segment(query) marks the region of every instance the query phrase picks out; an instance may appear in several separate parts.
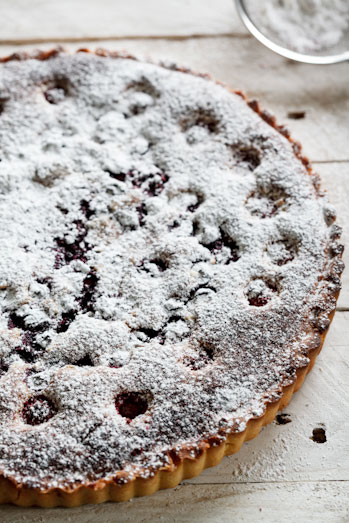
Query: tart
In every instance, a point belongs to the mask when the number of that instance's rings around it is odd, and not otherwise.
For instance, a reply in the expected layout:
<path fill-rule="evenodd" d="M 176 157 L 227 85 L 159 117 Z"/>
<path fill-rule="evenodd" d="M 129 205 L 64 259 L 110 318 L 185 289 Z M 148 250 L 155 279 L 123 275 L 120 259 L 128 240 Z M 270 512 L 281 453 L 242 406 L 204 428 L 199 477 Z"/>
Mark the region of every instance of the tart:
<path fill-rule="evenodd" d="M 177 485 L 183 478 L 192 477 L 240 448 L 244 440 L 250 439 L 286 405 L 316 360 L 334 312 L 343 268 L 340 229 L 335 223 L 335 214 L 299 146 L 269 113 L 261 111 L 259 104 L 207 78 L 176 67 L 141 62 L 128 55 L 82 50 L 72 55 L 56 50 L 46 53 L 15 55 L 2 59 L 0 91 L 0 311 L 0 500 L 20 505 L 65 506 L 123 500 Z"/>

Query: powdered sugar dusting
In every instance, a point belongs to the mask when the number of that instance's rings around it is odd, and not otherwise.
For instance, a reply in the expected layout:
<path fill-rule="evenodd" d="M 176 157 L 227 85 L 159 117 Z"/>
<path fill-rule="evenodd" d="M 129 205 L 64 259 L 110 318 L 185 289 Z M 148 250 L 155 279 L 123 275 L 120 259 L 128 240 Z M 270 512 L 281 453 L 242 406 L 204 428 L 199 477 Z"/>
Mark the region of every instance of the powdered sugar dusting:
<path fill-rule="evenodd" d="M 339 288 L 337 281 L 317 283 L 331 257 L 339 253 L 333 211 L 316 189 L 302 162 L 295 157 L 290 142 L 253 112 L 241 97 L 208 80 L 146 63 L 80 53 L 74 56 L 61 55 L 46 61 L 29 60 L 1 65 L 0 96 L 3 101 L 0 135 L 0 362 L 0 467 L 4 475 L 28 486 L 43 488 L 76 484 L 110 476 L 122 469 L 126 478 L 140 472 L 144 477 L 170 462 L 169 450 L 193 444 L 220 431 L 245 429 L 247 419 L 263 414 L 265 399 L 279 395 L 281 386 L 293 378 L 297 367 L 306 363 L 308 316 L 321 331 L 334 304 L 323 305 L 322 292 Z"/>

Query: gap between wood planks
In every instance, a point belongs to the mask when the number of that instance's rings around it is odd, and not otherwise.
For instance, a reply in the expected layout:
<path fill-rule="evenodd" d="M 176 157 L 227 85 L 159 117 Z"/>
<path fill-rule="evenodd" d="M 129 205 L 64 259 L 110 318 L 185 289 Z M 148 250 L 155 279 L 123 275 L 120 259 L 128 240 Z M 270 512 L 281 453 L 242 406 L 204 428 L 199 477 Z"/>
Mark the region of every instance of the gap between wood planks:
<path fill-rule="evenodd" d="M 316 480 L 292 480 L 258 481 L 245 481 L 223 482 L 225 481 L 217 482 L 202 482 L 194 483 L 188 482 L 191 480 L 185 480 L 185 482 L 181 482 L 178 486 L 184 487 L 187 486 L 192 486 L 227 485 L 247 485 L 254 484 L 259 485 L 285 484 L 303 484 L 326 483 L 348 483 L 349 486 L 349 480 L 345 479 L 318 479 Z"/>
<path fill-rule="evenodd" d="M 218 38 L 237 38 L 248 39 L 253 37 L 248 33 L 231 33 L 218 33 L 214 34 L 206 33 L 197 33 L 186 35 L 132 35 L 106 36 L 86 36 L 82 35 L 74 37 L 61 37 L 53 36 L 52 38 L 48 38 L 8 39 L 0 39 L 0 45 L 27 45 L 52 42 L 61 43 L 95 42 L 106 41 L 133 40 L 160 40 L 183 41 L 191 39 Z"/>

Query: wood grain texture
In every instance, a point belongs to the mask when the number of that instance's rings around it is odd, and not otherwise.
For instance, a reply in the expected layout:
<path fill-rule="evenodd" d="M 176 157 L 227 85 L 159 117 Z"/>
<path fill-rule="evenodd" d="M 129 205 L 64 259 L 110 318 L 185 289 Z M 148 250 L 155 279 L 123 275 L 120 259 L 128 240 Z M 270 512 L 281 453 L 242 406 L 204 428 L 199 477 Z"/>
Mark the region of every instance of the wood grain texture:
<path fill-rule="evenodd" d="M 15 507 L 8 507 L 2 514 L 4 523 L 152 523 L 156 522 L 175 523 L 208 523 L 256 522 L 279 523 L 297 521 L 301 523 L 347 523 L 349 516 L 347 500 L 349 492 L 349 482 L 334 482 L 288 483 L 276 482 L 268 484 L 261 483 L 245 484 L 182 485 L 170 491 L 162 491 L 150 498 L 140 498 L 118 505 L 91 505 L 74 509 L 19 509 Z"/>
<path fill-rule="evenodd" d="M 111 38 L 148 36 L 188 36 L 198 34 L 246 34 L 247 32 L 239 19 L 233 4 L 233 0 L 169 0 L 127 0 L 101 0 L 97 1 L 75 0 L 31 0 L 29 10 L 27 0 L 11 0 L 11 2 L 1 1 L 0 6 L 1 32 L 0 41 L 20 42 L 18 41 L 72 40 L 88 38 L 103 39 Z"/>

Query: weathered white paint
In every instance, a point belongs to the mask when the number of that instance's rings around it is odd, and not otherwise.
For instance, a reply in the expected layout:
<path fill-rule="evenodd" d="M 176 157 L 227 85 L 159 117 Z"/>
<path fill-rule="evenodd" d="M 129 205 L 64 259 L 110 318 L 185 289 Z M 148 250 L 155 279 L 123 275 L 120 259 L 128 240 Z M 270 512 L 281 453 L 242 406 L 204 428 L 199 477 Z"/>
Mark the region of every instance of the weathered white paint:
<path fill-rule="evenodd" d="M 240 21 L 233 4 L 233 0 L 152 0 L 100 0 L 96 1 L 76 0 L 31 0 L 29 8 L 27 0 L 2 0 L 0 4 L 1 33 L 0 40 L 9 40 L 13 42 L 27 40 L 77 39 L 92 38 L 104 39 L 113 37 L 138 36 L 189 36 L 195 34 L 222 34 L 231 33 L 246 34 L 246 30 Z"/>
<path fill-rule="evenodd" d="M 151 497 L 135 499 L 121 504 L 90 505 L 73 509 L 20 509 L 16 507 L 4 507 L 0 514 L 4 523 L 155 523 L 159 522 L 170 523 L 230 523 L 234 522 L 255 523 L 297 523 L 347 523 L 349 519 L 348 505 L 349 483 L 337 481 L 318 482 L 284 482 L 266 483 L 182 485 L 173 490 L 159 492 Z"/>

